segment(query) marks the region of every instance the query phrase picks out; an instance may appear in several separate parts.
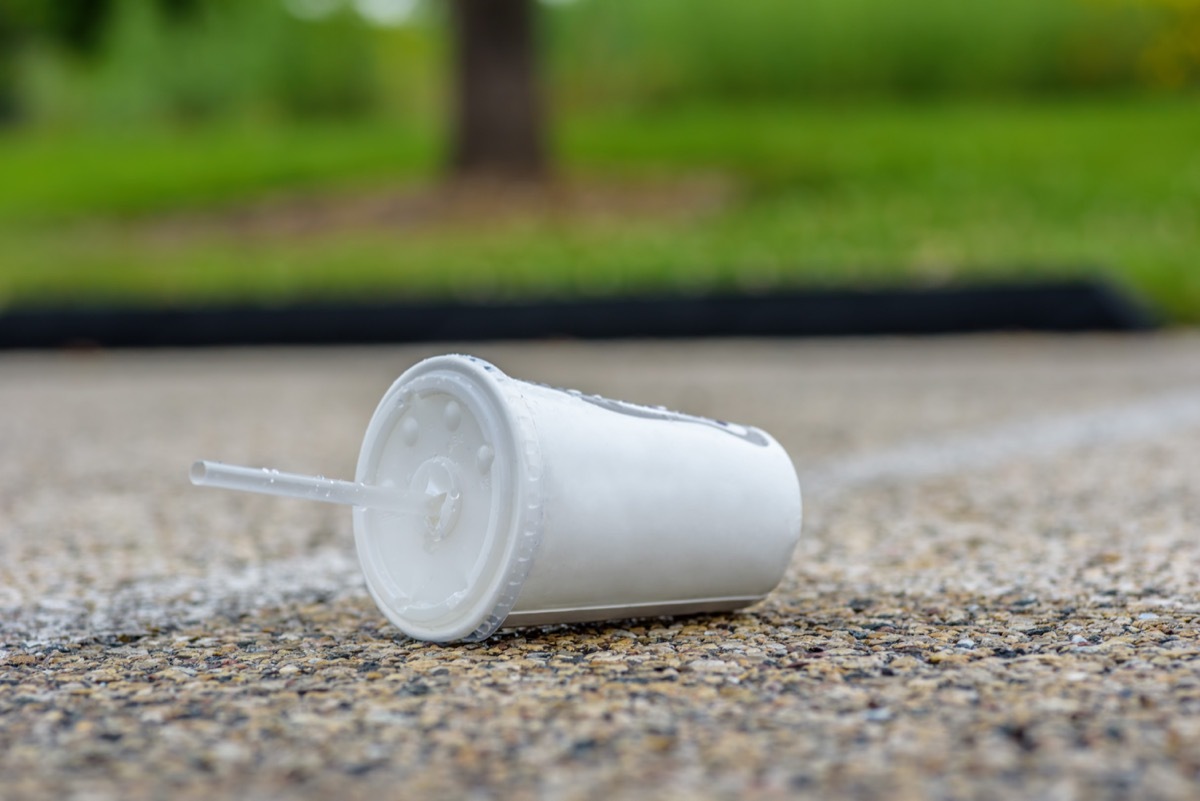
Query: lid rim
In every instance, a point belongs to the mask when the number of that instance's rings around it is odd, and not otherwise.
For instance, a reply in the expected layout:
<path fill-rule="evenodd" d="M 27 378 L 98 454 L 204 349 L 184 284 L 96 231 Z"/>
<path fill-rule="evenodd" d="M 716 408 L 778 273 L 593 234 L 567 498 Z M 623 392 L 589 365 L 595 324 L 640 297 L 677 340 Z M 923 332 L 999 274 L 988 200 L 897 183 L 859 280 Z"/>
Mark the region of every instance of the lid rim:
<path fill-rule="evenodd" d="M 507 475 L 495 489 L 508 495 L 495 510 L 501 515 L 491 525 L 478 557 L 495 564 L 477 576 L 465 602 L 431 619 L 415 619 L 393 604 L 386 591 L 390 577 L 376 550 L 379 531 L 372 527 L 367 509 L 354 508 L 354 530 L 357 549 L 370 595 L 387 619 L 410 637 L 430 641 L 481 640 L 496 631 L 515 604 L 542 538 L 541 451 L 533 422 L 516 382 L 483 360 L 462 354 L 428 358 L 405 370 L 383 396 L 368 425 L 358 459 L 357 480 L 372 481 L 386 445 L 380 434 L 398 413 L 398 400 L 442 376 L 446 384 L 439 390 L 452 395 L 455 384 L 464 394 L 458 399 L 482 412 L 478 425 L 490 432 L 498 457 L 509 450 Z"/>

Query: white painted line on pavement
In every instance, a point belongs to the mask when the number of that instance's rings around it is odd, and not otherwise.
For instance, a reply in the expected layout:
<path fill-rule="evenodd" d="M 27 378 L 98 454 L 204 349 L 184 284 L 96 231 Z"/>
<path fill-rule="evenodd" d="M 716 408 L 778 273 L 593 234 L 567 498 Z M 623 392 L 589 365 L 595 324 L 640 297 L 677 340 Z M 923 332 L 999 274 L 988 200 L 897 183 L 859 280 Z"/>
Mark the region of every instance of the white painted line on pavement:
<path fill-rule="evenodd" d="M 359 565 L 352 551 L 328 548 L 305 556 L 250 565 L 242 570 L 214 572 L 201 576 L 159 577 L 130 582 L 110 592 L 89 590 L 72 597 L 42 598 L 29 605 L 0 605 L 0 651 L 5 643 L 43 644 L 158 630 L 166 631 L 197 624 L 219 615 L 233 618 L 257 609 L 332 600 L 364 593 L 365 585 Z"/>
<path fill-rule="evenodd" d="M 932 440 L 915 441 L 878 451 L 835 461 L 800 472 L 801 485 L 807 495 L 823 497 L 879 482 L 917 480 L 988 468 L 1011 462 L 1040 460 L 1077 449 L 1151 440 L 1179 430 L 1200 426 L 1200 390 L 1188 390 L 1155 397 L 1126 405 L 1000 425 L 983 431 Z"/>

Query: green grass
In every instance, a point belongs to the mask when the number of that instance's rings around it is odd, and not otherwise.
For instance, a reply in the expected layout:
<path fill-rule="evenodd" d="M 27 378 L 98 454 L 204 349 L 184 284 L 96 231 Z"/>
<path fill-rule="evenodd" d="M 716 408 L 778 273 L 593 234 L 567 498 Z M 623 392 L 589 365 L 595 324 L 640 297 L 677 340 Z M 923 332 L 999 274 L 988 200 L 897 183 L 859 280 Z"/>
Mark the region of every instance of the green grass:
<path fill-rule="evenodd" d="M 432 134 L 406 133 L 376 122 L 293 130 L 255 129 L 197 130 L 180 139 L 152 133 L 130 138 L 0 139 L 0 303 L 31 305 L 119 301 L 147 304 L 232 300 L 282 301 L 318 297 L 522 296 L 598 294 L 645 289 L 759 288 L 804 285 L 886 284 L 1102 273 L 1133 289 L 1177 322 L 1200 323 L 1200 109 L 1193 99 L 1110 100 L 1068 103 L 1006 104 L 702 107 L 637 116 L 572 116 L 564 121 L 557 140 L 562 164 L 570 175 L 599 182 L 657 180 L 703 173 L 730 175 L 740 188 L 735 202 L 701 219 L 636 214 L 614 219 L 536 218 L 248 240 L 217 232 L 177 241 L 144 235 L 158 212 L 218 206 L 285 190 L 327 191 L 429 178 L 438 154 Z"/>
<path fill-rule="evenodd" d="M 312 123 L 292 126 L 246 125 L 212 128 L 139 130 L 124 133 L 103 129 L 80 135 L 49 135 L 35 131 L 18 131 L 0 139 L 0 225 L 61 221 L 86 216 L 128 217 L 162 211 L 209 207 L 276 190 L 292 190 L 370 181 L 403 180 L 430 174 L 437 162 L 434 132 L 374 123 L 346 124 Z"/>

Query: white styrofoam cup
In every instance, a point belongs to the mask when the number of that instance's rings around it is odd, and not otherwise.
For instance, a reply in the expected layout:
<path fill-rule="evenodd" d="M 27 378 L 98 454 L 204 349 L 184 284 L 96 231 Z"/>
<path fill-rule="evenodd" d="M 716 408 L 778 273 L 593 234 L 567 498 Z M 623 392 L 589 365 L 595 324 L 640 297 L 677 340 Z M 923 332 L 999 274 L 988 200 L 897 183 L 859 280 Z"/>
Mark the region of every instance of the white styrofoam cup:
<path fill-rule="evenodd" d="M 353 531 L 369 591 L 386 617 L 410 636 L 431 641 L 480 640 L 502 627 L 735 610 L 763 599 L 781 580 L 800 532 L 802 505 L 796 472 L 785 450 L 762 430 L 515 380 L 477 357 L 450 355 L 427 359 L 407 370 L 384 395 L 367 428 L 357 466 L 357 485 L 407 494 L 419 512 L 355 505 Z"/>

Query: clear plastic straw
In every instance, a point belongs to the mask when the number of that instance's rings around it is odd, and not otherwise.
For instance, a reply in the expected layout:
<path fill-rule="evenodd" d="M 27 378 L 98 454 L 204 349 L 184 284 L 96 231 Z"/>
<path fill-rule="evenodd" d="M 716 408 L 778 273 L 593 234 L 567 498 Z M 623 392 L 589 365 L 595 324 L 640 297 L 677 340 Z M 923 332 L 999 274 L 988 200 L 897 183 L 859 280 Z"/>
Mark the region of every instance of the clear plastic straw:
<path fill-rule="evenodd" d="M 290 473 L 264 468 L 254 468 L 201 460 L 194 463 L 190 470 L 190 478 L 193 485 L 216 487 L 262 494 L 281 496 L 375 509 L 383 511 L 422 514 L 426 513 L 422 499 L 415 499 L 401 490 L 321 477 Z"/>

